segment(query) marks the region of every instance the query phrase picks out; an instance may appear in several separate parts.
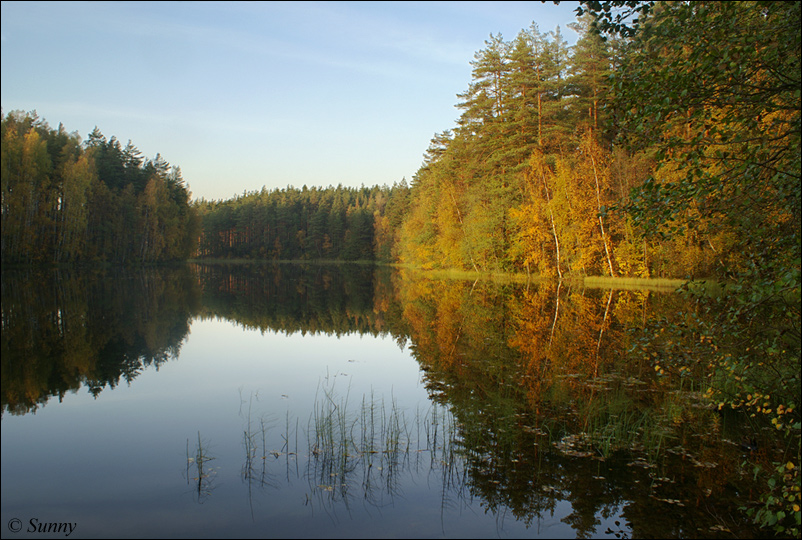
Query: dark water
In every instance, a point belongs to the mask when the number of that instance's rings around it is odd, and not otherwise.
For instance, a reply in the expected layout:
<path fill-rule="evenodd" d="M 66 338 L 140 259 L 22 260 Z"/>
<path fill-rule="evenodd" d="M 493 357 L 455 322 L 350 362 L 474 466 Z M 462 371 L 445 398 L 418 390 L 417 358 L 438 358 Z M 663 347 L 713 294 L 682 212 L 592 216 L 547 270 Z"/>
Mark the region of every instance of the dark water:
<path fill-rule="evenodd" d="M 628 355 L 640 328 L 657 317 L 689 309 L 679 294 L 583 288 L 554 283 L 526 284 L 430 280 L 386 268 L 352 265 L 192 265 L 183 267 L 104 272 L 2 272 L 2 537 L 435 537 L 654 538 L 758 536 L 736 509 L 749 487 L 735 423 L 706 408 L 699 388 L 657 377 L 649 360 Z"/>

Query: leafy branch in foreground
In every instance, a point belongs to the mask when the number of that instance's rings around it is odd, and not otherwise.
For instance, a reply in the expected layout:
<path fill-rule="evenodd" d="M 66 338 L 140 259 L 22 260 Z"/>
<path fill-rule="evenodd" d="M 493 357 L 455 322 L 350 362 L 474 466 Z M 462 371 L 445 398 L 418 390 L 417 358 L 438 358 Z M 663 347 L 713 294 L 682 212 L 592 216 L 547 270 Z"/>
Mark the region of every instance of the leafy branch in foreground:
<path fill-rule="evenodd" d="M 621 139 L 632 148 L 652 148 L 660 165 L 650 181 L 633 191 L 624 209 L 645 232 L 672 239 L 692 230 L 712 247 L 730 280 L 720 298 L 700 298 L 699 303 L 713 315 L 712 322 L 700 324 L 698 331 L 710 348 L 707 357 L 710 385 L 707 394 L 716 406 L 741 410 L 754 422 L 756 433 L 767 423 L 776 429 L 776 445 L 784 457 L 774 463 L 752 463 L 755 473 L 765 478 L 766 492 L 749 507 L 757 523 L 784 534 L 799 535 L 800 526 L 798 471 L 800 460 L 800 287 L 801 149 L 800 140 L 800 4 L 796 2 L 696 2 L 690 3 L 584 2 L 584 7 L 596 13 L 599 27 L 629 38 L 613 87 Z M 617 8 L 648 15 L 630 27 L 611 13 Z"/>

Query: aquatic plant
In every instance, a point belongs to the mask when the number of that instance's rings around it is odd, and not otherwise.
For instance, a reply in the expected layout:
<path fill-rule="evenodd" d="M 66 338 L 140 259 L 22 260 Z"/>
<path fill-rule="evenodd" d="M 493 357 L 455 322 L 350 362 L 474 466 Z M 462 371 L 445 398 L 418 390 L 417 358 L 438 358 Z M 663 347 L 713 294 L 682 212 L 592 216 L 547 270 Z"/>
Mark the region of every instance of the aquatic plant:
<path fill-rule="evenodd" d="M 211 494 L 214 488 L 213 484 L 216 473 L 214 469 L 207 466 L 207 462 L 217 459 L 209 454 L 208 446 L 208 442 L 204 442 L 201 438 L 200 430 L 198 432 L 197 443 L 192 454 L 190 454 L 189 445 L 189 439 L 187 439 L 186 454 L 186 475 L 187 483 L 193 487 L 193 491 L 197 502 L 202 504 Z"/>

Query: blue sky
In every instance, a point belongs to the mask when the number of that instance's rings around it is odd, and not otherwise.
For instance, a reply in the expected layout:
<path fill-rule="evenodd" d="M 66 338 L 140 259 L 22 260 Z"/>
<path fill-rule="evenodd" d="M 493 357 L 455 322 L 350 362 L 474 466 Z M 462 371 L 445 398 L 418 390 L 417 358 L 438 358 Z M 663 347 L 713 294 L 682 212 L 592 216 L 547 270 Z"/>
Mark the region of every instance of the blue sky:
<path fill-rule="evenodd" d="M 565 25 L 574 21 L 575 2 L 358 2 L 113 2 L 2 2 L 2 47 L 1 97 L 3 112 L 34 109 L 55 128 L 61 121 L 69 131 L 77 131 L 84 140 L 95 125 L 107 136 L 133 142 L 147 158 L 158 153 L 181 170 L 194 198 L 227 199 L 247 191 L 295 186 L 382 185 L 413 178 L 433 134 L 454 127 L 459 114 L 456 95 L 466 90 L 471 80 L 470 62 L 493 32 L 509 41 L 534 21 L 543 33 L 559 28 L 570 45 L 578 36 Z"/>

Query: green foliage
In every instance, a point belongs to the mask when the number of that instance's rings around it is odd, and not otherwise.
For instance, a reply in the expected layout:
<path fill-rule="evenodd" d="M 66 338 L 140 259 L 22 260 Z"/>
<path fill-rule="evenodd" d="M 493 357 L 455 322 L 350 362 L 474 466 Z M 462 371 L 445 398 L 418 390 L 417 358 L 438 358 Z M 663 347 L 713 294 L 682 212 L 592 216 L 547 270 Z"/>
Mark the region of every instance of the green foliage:
<path fill-rule="evenodd" d="M 67 134 L 63 127 L 53 130 L 35 114 L 15 111 L 2 118 L 2 260 L 4 264 L 48 264 L 106 262 L 117 264 L 185 259 L 194 251 L 197 234 L 197 219 L 189 204 L 189 193 L 177 167 L 171 168 L 158 154 L 154 160 L 143 160 L 131 142 L 123 149 L 115 137 L 107 141 L 97 127 L 89 136 L 83 148 L 77 133 Z"/>
<path fill-rule="evenodd" d="M 580 77 L 567 83 L 568 49 L 558 30 L 547 35 L 541 33 L 535 23 L 521 31 L 512 42 L 505 42 L 500 35 L 491 35 L 484 49 L 476 53 L 472 66 L 473 79 L 466 91 L 458 95 L 458 107 L 463 110 L 456 129 L 436 135 L 414 180 L 411 208 L 401 236 L 399 252 L 401 261 L 429 268 L 459 268 L 483 271 L 520 271 L 536 258 L 519 241 L 521 228 L 531 230 L 520 207 L 526 205 L 526 177 L 530 156 L 534 150 L 557 150 L 563 145 L 571 146 L 571 118 L 588 114 L 566 104 L 574 99 L 574 94 L 588 94 L 591 99 L 600 95 L 600 89 L 590 89 Z"/>
<path fill-rule="evenodd" d="M 773 463 L 774 467 L 769 472 L 767 482 L 768 490 L 761 498 L 760 504 L 742 508 L 757 523 L 764 527 L 773 529 L 777 533 L 794 537 L 799 537 L 802 524 L 802 513 L 799 508 L 801 503 L 799 464 L 791 461 L 785 463 Z M 763 470 L 757 465 L 754 470 L 756 478 Z M 799 429 L 798 423 L 795 429 Z"/>
<path fill-rule="evenodd" d="M 606 33 L 619 34 L 625 37 L 632 37 L 637 31 L 640 20 L 638 16 L 646 16 L 654 9 L 655 1 L 624 0 L 618 1 L 581 1 L 582 5 L 575 10 L 579 17 L 586 13 L 590 13 L 594 19 L 594 25 L 601 31 Z"/>
<path fill-rule="evenodd" d="M 200 216 L 202 227 L 198 256 L 212 258 L 235 258 L 291 260 L 389 260 L 392 256 L 396 233 L 406 209 L 409 190 L 404 180 L 390 187 L 346 188 L 341 185 L 335 188 L 288 188 L 246 193 L 239 197 L 224 201 L 197 201 L 194 206 Z"/>
<path fill-rule="evenodd" d="M 772 464 L 749 459 L 756 477 L 766 483 L 766 490 L 746 507 L 756 523 L 791 536 L 799 536 L 800 390 L 800 248 L 799 227 L 802 201 L 800 161 L 800 4 L 796 2 L 695 2 L 689 3 L 615 2 L 584 2 L 584 7 L 596 14 L 599 29 L 629 37 L 614 79 L 615 107 L 622 141 L 633 149 L 653 149 L 660 168 L 620 205 L 645 235 L 661 244 L 686 243 L 686 254 L 692 254 L 697 244 L 708 243 L 728 284 L 716 298 L 702 297 L 696 300 L 709 317 L 666 324 L 667 336 L 695 332 L 702 349 L 671 356 L 671 368 L 707 372 L 707 396 L 717 408 L 738 410 L 753 422 L 756 438 L 767 429 L 775 435 L 760 443 L 777 449 L 782 458 Z M 666 353 L 664 340 L 655 334 L 647 346 Z M 643 14 L 636 24 L 627 27 L 626 14 Z M 655 361 L 655 369 L 664 374 L 669 368 L 666 361 Z"/>
<path fill-rule="evenodd" d="M 737 230 L 737 238 L 716 247 L 729 274 L 741 273 L 747 266 L 764 266 L 783 257 L 788 265 L 799 255 L 800 185 L 800 146 L 799 75 L 800 70 L 799 3 L 701 3 L 660 5 L 629 44 L 616 80 L 617 107 L 622 113 L 622 136 L 631 146 L 655 145 L 658 159 L 670 174 L 661 174 L 634 193 L 627 210 L 647 229 L 669 237 L 694 229 L 712 237 Z"/>
<path fill-rule="evenodd" d="M 582 34 L 575 47 L 567 48 L 558 31 L 543 35 L 534 24 L 509 42 L 493 34 L 473 60 L 473 80 L 456 105 L 463 111 L 456 128 L 436 135 L 413 182 L 411 204 L 397 250 L 401 262 L 427 267 L 524 272 L 561 276 L 570 273 L 669 278 L 732 277 L 754 268 L 782 272 L 798 258 L 800 209 L 798 3 L 718 3 L 586 2 L 577 11 L 582 16 L 574 28 Z M 530 157 L 539 154 L 551 172 L 533 182 Z"/>

